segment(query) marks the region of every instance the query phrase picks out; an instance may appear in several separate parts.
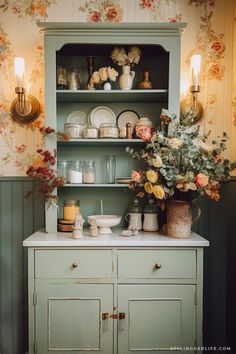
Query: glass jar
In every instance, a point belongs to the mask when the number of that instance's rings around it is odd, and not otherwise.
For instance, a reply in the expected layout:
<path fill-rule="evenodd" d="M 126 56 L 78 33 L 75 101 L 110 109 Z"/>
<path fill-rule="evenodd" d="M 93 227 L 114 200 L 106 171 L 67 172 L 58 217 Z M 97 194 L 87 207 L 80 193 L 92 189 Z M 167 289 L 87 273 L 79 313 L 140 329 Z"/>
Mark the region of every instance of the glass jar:
<path fill-rule="evenodd" d="M 74 222 L 76 215 L 78 215 L 80 212 L 79 200 L 67 200 L 69 201 L 64 201 L 63 212 L 63 219 L 66 220 L 70 220 Z"/>
<path fill-rule="evenodd" d="M 73 139 L 77 139 L 82 138 L 83 126 L 82 124 L 76 123 L 65 123 L 64 126 L 64 133 L 69 136 L 69 138 Z"/>
<path fill-rule="evenodd" d="M 113 124 L 103 123 L 100 126 L 100 138 L 118 138 L 119 134 L 119 130 L 117 125 Z"/>
<path fill-rule="evenodd" d="M 129 212 L 132 213 L 142 213 L 142 206 L 137 198 L 136 197 L 133 201 L 133 202 L 129 207 Z"/>
<path fill-rule="evenodd" d="M 69 70 L 67 78 L 68 85 L 68 89 L 71 90 L 78 90 L 80 88 L 80 84 L 78 70 L 79 69 L 73 68 Z"/>
<path fill-rule="evenodd" d="M 87 139 L 94 139 L 98 138 L 98 128 L 96 126 L 88 125 L 83 128 L 83 137 Z"/>
<path fill-rule="evenodd" d="M 86 183 L 91 184 L 95 183 L 96 179 L 95 166 L 95 161 L 86 161 L 84 162 L 83 175 L 83 182 Z"/>
<path fill-rule="evenodd" d="M 79 160 L 75 160 L 77 161 L 71 161 L 68 170 L 68 182 L 73 184 L 74 183 L 82 183 L 83 169 L 83 162 Z"/>
<path fill-rule="evenodd" d="M 66 89 L 67 87 L 67 81 L 66 68 L 60 65 L 58 66 L 57 67 L 57 89 L 59 90 Z"/>
<path fill-rule="evenodd" d="M 61 161 L 57 161 L 57 174 L 59 177 L 63 177 L 66 183 L 68 180 L 68 173 L 69 161 L 65 160 L 59 160 Z"/>

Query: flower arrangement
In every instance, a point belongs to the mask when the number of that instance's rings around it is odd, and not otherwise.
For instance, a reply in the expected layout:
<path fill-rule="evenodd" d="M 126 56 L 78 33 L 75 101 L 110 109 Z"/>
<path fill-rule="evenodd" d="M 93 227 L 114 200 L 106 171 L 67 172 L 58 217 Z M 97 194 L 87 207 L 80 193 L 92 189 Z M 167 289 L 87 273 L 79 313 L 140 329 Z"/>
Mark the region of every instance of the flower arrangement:
<path fill-rule="evenodd" d="M 88 85 L 88 89 L 93 89 L 98 85 L 100 85 L 104 83 L 104 82 L 111 81 L 113 82 L 116 81 L 116 77 L 118 76 L 118 72 L 113 68 L 109 67 L 103 67 L 98 70 L 99 71 L 94 71 L 89 81 Z"/>
<path fill-rule="evenodd" d="M 118 64 L 118 66 L 123 66 L 127 65 L 131 67 L 135 66 L 134 65 L 139 63 L 140 59 L 142 54 L 140 49 L 138 47 L 134 46 L 130 48 L 128 54 L 123 47 L 115 47 L 112 52 L 110 56 L 113 61 L 114 62 Z"/>
<path fill-rule="evenodd" d="M 154 196 L 160 203 L 165 200 L 172 199 L 191 201 L 198 196 L 207 197 L 216 201 L 220 198 L 219 191 L 220 185 L 219 181 L 230 179 L 230 171 L 236 166 L 223 158 L 222 154 L 226 149 L 227 136 L 224 132 L 221 139 L 209 141 L 209 135 L 201 135 L 198 127 L 189 127 L 172 121 L 172 134 L 168 135 L 165 128 L 159 131 L 148 132 L 147 136 L 145 149 L 139 151 L 135 151 L 127 146 L 126 151 L 134 158 L 146 162 L 147 166 L 146 170 L 136 171 L 132 171 L 131 176 L 132 180 L 130 184 L 131 189 L 139 188 L 138 197 L 150 196 Z M 176 118 L 176 116 L 170 115 L 168 111 L 163 110 L 161 118 L 163 122 L 170 121 Z"/>
<path fill-rule="evenodd" d="M 25 173 L 30 177 L 35 179 L 37 183 L 37 190 L 46 200 L 57 201 L 57 196 L 52 194 L 54 189 L 63 185 L 64 185 L 65 181 L 63 177 L 57 176 L 57 171 L 51 166 L 54 166 L 56 162 L 56 150 L 52 153 L 47 150 L 38 149 L 37 152 L 39 156 L 40 163 L 37 163 L 37 165 L 30 165 Z"/>

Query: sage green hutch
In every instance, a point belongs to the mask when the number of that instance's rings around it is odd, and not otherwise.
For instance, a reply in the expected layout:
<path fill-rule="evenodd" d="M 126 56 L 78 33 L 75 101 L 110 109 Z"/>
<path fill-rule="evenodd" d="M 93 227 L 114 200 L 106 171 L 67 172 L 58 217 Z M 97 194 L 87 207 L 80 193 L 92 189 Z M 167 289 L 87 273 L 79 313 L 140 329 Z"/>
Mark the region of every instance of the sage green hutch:
<path fill-rule="evenodd" d="M 193 349 L 202 346 L 203 249 L 209 242 L 193 232 L 189 239 L 176 240 L 168 238 L 158 233 L 143 232 L 131 237 L 121 237 L 119 229 L 110 235 L 88 236 L 86 231 L 83 239 L 78 240 L 72 239 L 71 233 L 57 232 L 57 218 L 62 216 L 63 200 L 79 199 L 83 217 L 100 213 L 100 199 L 104 202 L 104 213 L 124 215 L 134 195 L 125 184 L 105 184 L 103 172 L 104 155 L 116 155 L 117 168 L 116 177 L 130 176 L 130 171 L 138 167 L 137 162 L 129 158 L 124 150 L 126 146 L 142 147 L 141 139 L 86 139 L 58 141 L 56 135 L 48 135 L 46 139 L 46 146 L 50 151 L 57 149 L 58 160 L 96 160 L 96 183 L 91 185 L 79 184 L 66 184 L 56 192 L 59 198 L 59 209 L 52 205 L 46 205 L 46 232 L 38 232 L 25 240 L 23 246 L 28 247 L 29 285 L 29 354 L 42 354 L 53 353 L 70 354 L 77 353 L 128 354 L 171 353 L 181 350 L 193 353 Z M 160 124 L 159 118 L 162 107 L 178 114 L 180 93 L 180 53 L 181 33 L 186 24 L 136 24 L 38 23 L 45 38 L 45 80 L 46 124 L 58 132 L 62 132 L 67 115 L 78 110 L 88 113 L 98 105 L 109 106 L 117 115 L 126 110 L 133 110 L 141 117 L 149 117 L 156 126 Z M 117 82 L 112 83 L 112 90 L 86 90 L 88 75 L 86 57 L 94 56 L 94 69 L 109 66 L 119 69 L 110 59 L 110 54 L 115 46 L 131 47 L 138 46 L 142 52 L 142 59 L 133 69 L 136 73 L 131 91 L 121 91 Z M 81 88 L 75 91 L 56 89 L 56 69 L 58 65 L 78 68 Z M 144 67 L 149 68 L 153 89 L 138 89 L 138 83 L 142 80 Z"/>

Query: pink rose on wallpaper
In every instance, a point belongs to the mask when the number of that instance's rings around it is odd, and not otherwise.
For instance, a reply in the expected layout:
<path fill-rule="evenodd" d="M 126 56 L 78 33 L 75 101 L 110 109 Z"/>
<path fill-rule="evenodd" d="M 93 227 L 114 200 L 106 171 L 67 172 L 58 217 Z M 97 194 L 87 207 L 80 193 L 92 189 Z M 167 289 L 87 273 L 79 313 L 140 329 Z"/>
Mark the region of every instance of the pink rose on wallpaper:
<path fill-rule="evenodd" d="M 211 46 L 211 48 L 213 51 L 214 52 L 218 54 L 222 54 L 225 50 L 225 46 L 223 42 L 219 41 L 214 41 Z"/>
<path fill-rule="evenodd" d="M 93 10 L 95 11 L 91 11 L 88 16 L 88 21 L 92 22 L 96 22 L 96 23 L 101 21 L 101 13 L 97 10 Z"/>
<path fill-rule="evenodd" d="M 39 0 L 37 1 L 32 2 L 31 7 L 30 5 L 29 12 L 30 16 L 34 16 L 32 17 L 39 15 L 41 17 L 47 17 L 47 14 L 46 7 L 43 3 L 43 2 Z"/>
<path fill-rule="evenodd" d="M 225 68 L 220 64 L 215 62 L 211 64 L 209 70 L 209 79 L 211 79 L 222 80 L 224 76 L 224 72 Z"/>
<path fill-rule="evenodd" d="M 24 144 L 23 144 L 19 146 L 15 146 L 15 151 L 18 153 L 24 153 L 26 149 L 26 145 Z"/>
<path fill-rule="evenodd" d="M 142 175 L 141 174 L 140 172 L 133 170 L 131 174 L 132 181 L 139 183 L 141 180 Z"/>
<path fill-rule="evenodd" d="M 144 9 L 148 9 L 154 11 L 155 9 L 155 5 L 154 0 L 140 0 L 139 5 L 140 8 Z"/>
<path fill-rule="evenodd" d="M 119 5 L 115 5 L 113 6 L 109 6 L 105 7 L 104 11 L 105 19 L 106 22 L 113 22 L 117 23 L 121 21 L 122 14 L 121 9 Z"/>
<path fill-rule="evenodd" d="M 204 174 L 200 173 L 196 176 L 196 177 L 195 181 L 197 186 L 202 187 L 208 186 L 207 185 L 209 181 L 209 177 Z"/>

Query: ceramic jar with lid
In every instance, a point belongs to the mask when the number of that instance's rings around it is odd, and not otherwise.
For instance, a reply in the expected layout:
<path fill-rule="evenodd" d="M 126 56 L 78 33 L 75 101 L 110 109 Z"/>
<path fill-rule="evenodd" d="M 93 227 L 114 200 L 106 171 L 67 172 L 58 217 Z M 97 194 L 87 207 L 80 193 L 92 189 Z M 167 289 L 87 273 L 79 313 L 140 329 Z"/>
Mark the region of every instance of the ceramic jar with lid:
<path fill-rule="evenodd" d="M 71 68 L 68 73 L 67 77 L 68 89 L 71 90 L 78 90 L 80 87 L 80 83 L 79 78 L 78 69 L 74 68 Z"/>
<path fill-rule="evenodd" d="M 64 126 L 64 133 L 69 136 L 70 139 L 78 139 L 82 138 L 83 126 L 82 124 L 76 123 L 65 123 Z"/>
<path fill-rule="evenodd" d="M 119 130 L 117 125 L 115 124 L 102 123 L 100 126 L 100 138 L 118 138 L 119 134 Z"/>
<path fill-rule="evenodd" d="M 149 199 L 148 202 L 148 204 L 144 207 L 144 211 L 143 230 L 145 231 L 158 231 L 158 226 L 157 211 L 157 207 L 155 204 L 153 199 Z"/>
<path fill-rule="evenodd" d="M 125 215 L 125 220 L 129 222 L 129 228 L 133 230 L 137 230 L 138 231 L 142 229 L 142 207 L 138 199 L 136 197 L 133 202 L 129 207 L 129 213 Z"/>
<path fill-rule="evenodd" d="M 98 128 L 96 126 L 90 125 L 86 125 L 83 129 L 83 137 L 86 139 L 94 139 L 98 138 Z"/>

